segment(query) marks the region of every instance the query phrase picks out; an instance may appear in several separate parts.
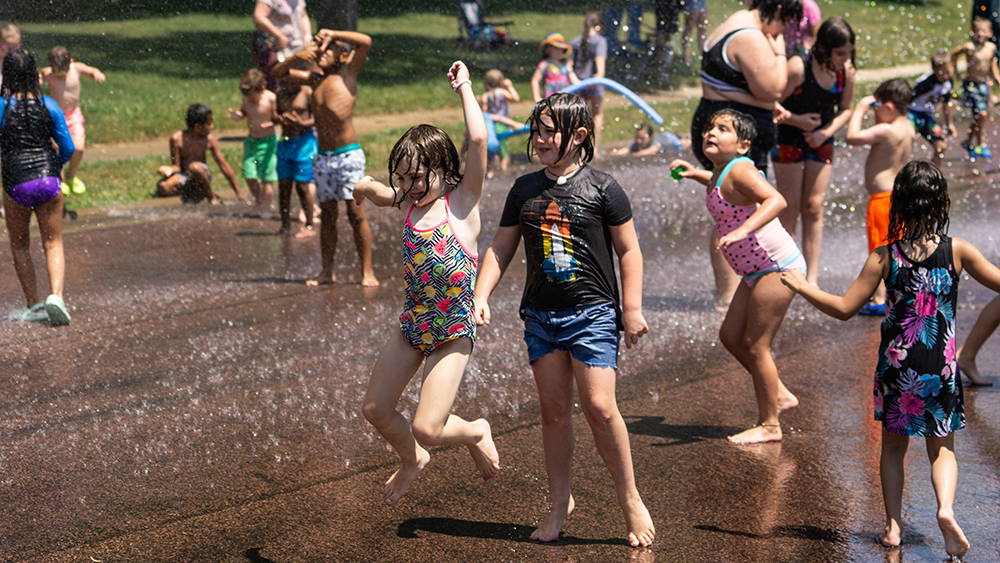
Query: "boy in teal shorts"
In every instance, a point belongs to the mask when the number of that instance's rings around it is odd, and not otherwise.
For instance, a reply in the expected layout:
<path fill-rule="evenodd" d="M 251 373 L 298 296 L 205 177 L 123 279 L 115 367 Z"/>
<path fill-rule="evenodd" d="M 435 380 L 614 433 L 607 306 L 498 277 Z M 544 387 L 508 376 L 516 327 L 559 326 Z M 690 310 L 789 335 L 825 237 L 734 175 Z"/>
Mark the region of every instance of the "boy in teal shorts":
<path fill-rule="evenodd" d="M 237 112 L 229 108 L 231 118 L 235 120 L 247 119 L 248 133 L 244 143 L 243 175 L 247 182 L 248 187 L 255 199 L 255 205 L 252 213 L 258 215 L 263 219 L 270 219 L 270 208 L 273 191 L 273 184 L 278 180 L 276 151 L 277 139 L 275 124 L 277 117 L 276 94 L 265 89 L 266 80 L 262 72 L 257 69 L 250 69 L 241 77 L 240 88 L 243 98 L 241 108 Z"/>

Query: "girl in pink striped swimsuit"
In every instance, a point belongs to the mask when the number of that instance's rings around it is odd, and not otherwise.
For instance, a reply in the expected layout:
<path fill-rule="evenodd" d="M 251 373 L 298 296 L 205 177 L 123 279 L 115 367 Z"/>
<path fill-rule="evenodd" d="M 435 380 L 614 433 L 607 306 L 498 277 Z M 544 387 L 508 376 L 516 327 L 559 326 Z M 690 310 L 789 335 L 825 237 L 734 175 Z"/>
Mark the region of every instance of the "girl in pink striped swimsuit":
<path fill-rule="evenodd" d="M 736 110 L 723 109 L 713 115 L 703 138 L 704 153 L 712 161 L 714 171 L 697 170 L 688 162 L 679 159 L 671 163 L 671 169 L 681 169 L 680 176 L 699 181 L 708 188 L 706 199 L 708 208 L 715 221 L 720 249 L 734 270 L 743 277 L 720 330 L 720 341 L 750 373 L 753 379 L 759 414 L 758 425 L 728 438 L 735 443 L 755 443 L 782 440 L 778 414 L 796 406 L 798 401 L 781 382 L 771 354 L 771 344 L 781 324 L 794 293 L 782 284 L 776 273 L 791 269 L 805 270 L 805 261 L 791 237 L 778 222 L 777 215 L 786 205 L 785 200 L 745 155 L 749 151 L 757 131 L 751 117 Z"/>

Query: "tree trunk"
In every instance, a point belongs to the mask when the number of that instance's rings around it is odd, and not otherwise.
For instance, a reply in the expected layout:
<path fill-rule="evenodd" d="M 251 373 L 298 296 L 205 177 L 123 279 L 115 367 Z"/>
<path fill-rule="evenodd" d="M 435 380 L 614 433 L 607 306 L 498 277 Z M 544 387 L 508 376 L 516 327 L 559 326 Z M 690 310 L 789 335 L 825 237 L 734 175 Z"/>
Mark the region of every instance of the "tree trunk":
<path fill-rule="evenodd" d="M 357 31 L 358 13 L 358 0 L 314 0 L 307 4 L 308 11 L 318 22 L 320 29 L 327 29 L 351 31 Z"/>

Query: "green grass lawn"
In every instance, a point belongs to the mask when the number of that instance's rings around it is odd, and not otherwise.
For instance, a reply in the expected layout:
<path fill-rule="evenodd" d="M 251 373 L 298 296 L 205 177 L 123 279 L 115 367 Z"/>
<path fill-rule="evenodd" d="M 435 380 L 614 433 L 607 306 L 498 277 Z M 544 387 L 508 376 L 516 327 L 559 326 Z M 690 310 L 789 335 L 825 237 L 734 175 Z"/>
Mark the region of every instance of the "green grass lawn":
<path fill-rule="evenodd" d="M 46 66 L 46 52 L 57 43 L 69 47 L 75 59 L 100 68 L 108 77 L 104 84 L 84 83 L 81 103 L 87 115 L 88 143 L 112 143 L 166 135 L 181 127 L 186 106 L 197 101 L 214 108 L 219 129 L 230 128 L 225 108 L 240 104 L 237 85 L 240 74 L 253 66 L 248 49 L 252 24 L 247 16 L 190 14 L 69 23 L 21 23 L 24 45 L 35 54 L 40 66 Z M 386 0 L 364 3 L 358 29 L 373 36 L 373 51 L 362 74 L 357 116 L 459 106 L 443 76 L 452 61 L 460 59 L 468 61 L 477 79 L 497 61 L 458 42 L 457 22 L 452 2 L 432 0 L 408 12 Z M 930 54 L 953 46 L 968 37 L 968 8 L 949 0 L 926 0 L 926 4 L 853 0 L 819 0 L 824 16 L 843 15 L 856 30 L 858 68 L 876 68 L 926 61 Z M 530 98 L 529 78 L 537 61 L 537 44 L 549 31 L 561 31 L 568 39 L 580 33 L 585 13 L 601 3 L 556 1 L 549 13 L 540 14 L 529 0 L 487 3 L 489 19 L 515 21 L 511 35 L 520 42 L 505 53 L 504 69 L 524 98 Z M 610 60 L 609 76 L 638 91 L 697 84 L 697 64 L 687 68 L 677 60 L 665 69 L 651 71 Z M 137 166 L 112 164 L 83 162 L 82 176 L 119 177 L 94 203 L 133 198 L 121 183 L 132 183 Z M 634 125 L 644 117 L 634 109 L 609 109 L 604 136 L 609 142 L 631 137 Z M 373 164 L 382 163 L 400 131 L 389 131 L 361 139 Z M 679 103 L 656 108 L 666 119 L 665 129 L 684 132 L 695 104 Z M 735 0 L 712 0 L 708 21 L 710 30 L 741 5 Z M 647 10 L 645 21 L 653 22 L 653 14 Z M 460 134 L 461 123 L 448 128 Z"/>

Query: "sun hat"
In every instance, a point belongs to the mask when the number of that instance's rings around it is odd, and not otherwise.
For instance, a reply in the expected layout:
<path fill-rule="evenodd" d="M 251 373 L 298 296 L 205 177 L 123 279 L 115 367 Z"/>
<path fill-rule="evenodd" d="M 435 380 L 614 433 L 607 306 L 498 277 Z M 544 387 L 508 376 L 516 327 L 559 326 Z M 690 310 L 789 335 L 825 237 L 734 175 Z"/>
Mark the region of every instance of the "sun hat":
<path fill-rule="evenodd" d="M 546 45 L 551 45 L 564 51 L 562 58 L 568 58 L 572 53 L 572 47 L 565 40 L 564 36 L 561 33 L 555 32 L 547 35 L 540 44 L 539 53 L 540 58 L 544 58 L 544 50 Z"/>

